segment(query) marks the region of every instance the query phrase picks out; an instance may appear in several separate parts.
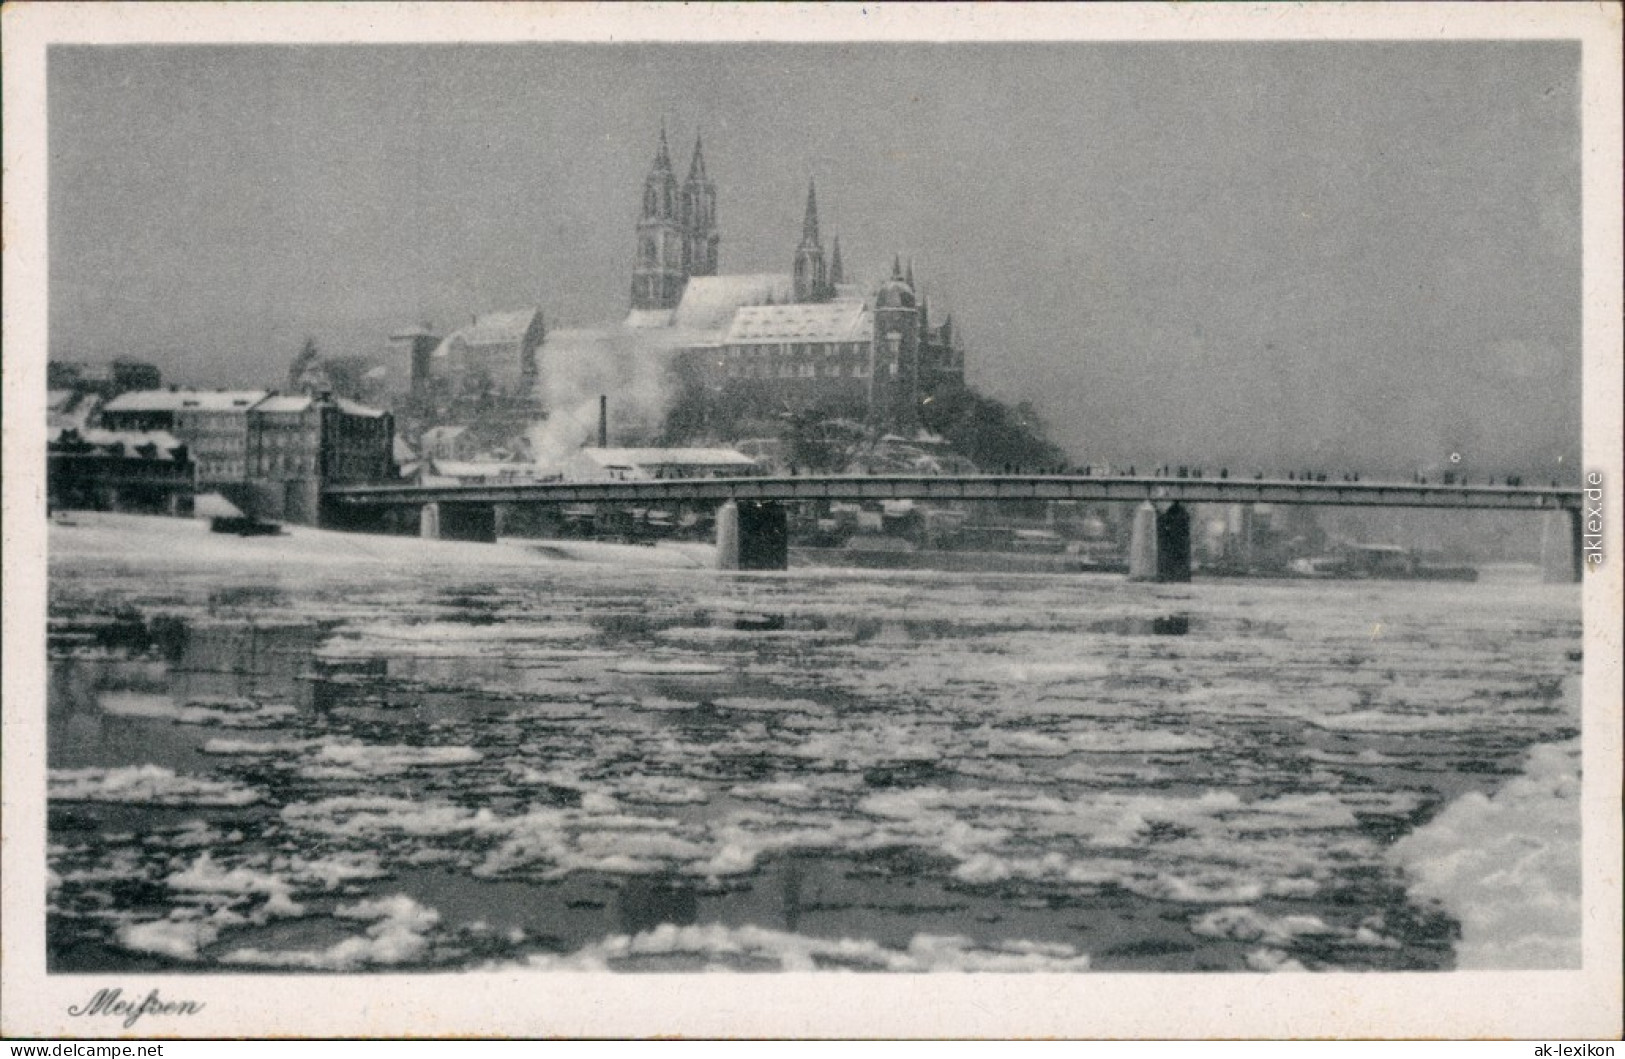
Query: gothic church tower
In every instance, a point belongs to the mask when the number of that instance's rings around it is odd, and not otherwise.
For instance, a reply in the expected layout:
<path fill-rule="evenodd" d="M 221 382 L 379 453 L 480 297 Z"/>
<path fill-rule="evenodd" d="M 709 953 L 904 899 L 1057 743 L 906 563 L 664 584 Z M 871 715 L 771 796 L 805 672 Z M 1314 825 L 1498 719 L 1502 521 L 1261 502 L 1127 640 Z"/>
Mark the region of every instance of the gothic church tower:
<path fill-rule="evenodd" d="M 657 156 L 644 184 L 642 207 L 637 225 L 637 252 L 632 281 L 632 310 L 668 310 L 676 307 L 688 279 L 684 266 L 686 234 L 682 219 L 683 206 L 677 180 L 671 166 L 665 131 L 662 125 Z"/>
<path fill-rule="evenodd" d="M 719 238 L 716 221 L 716 191 L 706 172 L 701 142 L 697 135 L 689 173 L 682 189 L 681 204 L 681 222 L 684 230 L 683 267 L 687 276 L 713 276 L 717 274 Z"/>
<path fill-rule="evenodd" d="M 831 292 L 827 277 L 823 249 L 820 241 L 815 187 L 810 180 L 801 241 L 796 250 L 793 267 L 793 280 L 794 302 L 799 303 L 821 302 L 830 300 Z"/>

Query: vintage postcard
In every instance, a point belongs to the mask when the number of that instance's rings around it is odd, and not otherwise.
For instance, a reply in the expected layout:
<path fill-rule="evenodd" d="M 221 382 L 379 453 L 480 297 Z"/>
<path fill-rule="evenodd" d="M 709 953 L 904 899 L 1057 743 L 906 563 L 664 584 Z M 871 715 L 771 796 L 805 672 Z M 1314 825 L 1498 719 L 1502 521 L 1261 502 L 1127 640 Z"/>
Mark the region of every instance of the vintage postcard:
<path fill-rule="evenodd" d="M 5 554 L 3 1027 L 7 1036 L 1614 1037 L 1620 1033 L 1620 8 L 1615 5 L 56 5 L 5 10 Z"/>

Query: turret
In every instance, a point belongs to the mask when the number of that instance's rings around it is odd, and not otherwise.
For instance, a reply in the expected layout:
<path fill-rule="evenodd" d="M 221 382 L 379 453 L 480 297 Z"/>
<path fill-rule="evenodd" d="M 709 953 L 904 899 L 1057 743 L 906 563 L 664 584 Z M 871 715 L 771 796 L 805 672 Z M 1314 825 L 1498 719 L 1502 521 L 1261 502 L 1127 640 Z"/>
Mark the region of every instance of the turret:
<path fill-rule="evenodd" d="M 873 313 L 874 333 L 870 407 L 871 417 L 880 427 L 908 435 L 918 427 L 920 318 L 915 291 L 907 279 L 899 259 L 894 261 L 892 276 L 875 292 Z"/>
<path fill-rule="evenodd" d="M 823 251 L 819 235 L 815 186 L 810 179 L 803 225 L 802 237 L 795 254 L 793 269 L 794 300 L 798 303 L 820 302 L 830 300 Z"/>

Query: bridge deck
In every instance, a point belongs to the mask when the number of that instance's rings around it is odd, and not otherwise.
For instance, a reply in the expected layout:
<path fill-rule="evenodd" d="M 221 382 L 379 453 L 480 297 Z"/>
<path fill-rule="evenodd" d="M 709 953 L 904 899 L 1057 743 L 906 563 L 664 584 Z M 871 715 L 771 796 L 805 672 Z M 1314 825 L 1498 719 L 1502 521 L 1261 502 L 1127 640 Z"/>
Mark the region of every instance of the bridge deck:
<path fill-rule="evenodd" d="M 324 496 L 348 506 L 411 506 L 429 503 L 661 503 L 739 500 L 1002 500 L 1017 499 L 1140 502 L 1315 504 L 1353 506 L 1523 510 L 1580 509 L 1583 495 L 1579 488 L 1365 482 L 1322 482 L 1221 478 L 1186 479 L 1154 477 L 1060 475 L 1052 476 L 988 475 L 961 476 L 829 475 L 817 476 L 504 483 L 468 485 L 426 485 L 382 483 L 336 484 L 325 487 Z"/>

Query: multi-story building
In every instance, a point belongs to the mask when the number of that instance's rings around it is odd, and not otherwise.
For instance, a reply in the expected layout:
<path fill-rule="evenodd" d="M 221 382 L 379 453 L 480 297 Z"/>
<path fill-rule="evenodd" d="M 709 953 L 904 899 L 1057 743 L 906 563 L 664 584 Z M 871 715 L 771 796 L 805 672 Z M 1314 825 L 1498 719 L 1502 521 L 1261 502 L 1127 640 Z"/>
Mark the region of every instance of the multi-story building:
<path fill-rule="evenodd" d="M 259 402 L 248 413 L 247 480 L 255 515 L 313 524 L 319 521 L 320 487 L 329 482 L 382 480 L 396 476 L 393 458 L 394 424 L 390 413 L 329 396 L 272 395 Z"/>
<path fill-rule="evenodd" d="M 194 493 L 194 468 L 186 444 L 164 431 L 113 431 L 98 429 L 57 428 L 49 432 L 47 442 L 47 504 L 49 510 L 85 509 L 177 515 L 189 511 Z"/>
<path fill-rule="evenodd" d="M 545 336 L 543 316 L 537 308 L 491 313 L 474 317 L 468 326 L 455 330 L 444 339 L 427 358 L 428 379 L 414 378 L 414 391 L 420 390 L 425 383 L 436 386 L 444 396 L 454 399 L 465 398 L 529 396 L 534 389 L 537 366 L 536 353 Z"/>
<path fill-rule="evenodd" d="M 226 391 L 175 390 L 141 390 L 121 394 L 103 406 L 100 416 L 102 426 L 109 430 L 136 431 L 167 431 L 186 444 L 190 452 L 200 486 L 242 482 L 247 474 L 248 412 L 267 396 L 264 390 Z"/>

